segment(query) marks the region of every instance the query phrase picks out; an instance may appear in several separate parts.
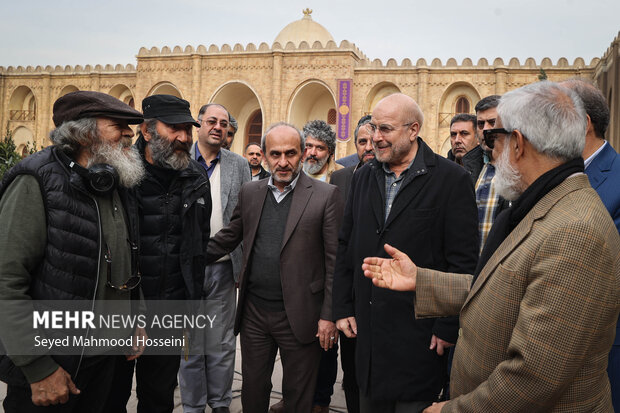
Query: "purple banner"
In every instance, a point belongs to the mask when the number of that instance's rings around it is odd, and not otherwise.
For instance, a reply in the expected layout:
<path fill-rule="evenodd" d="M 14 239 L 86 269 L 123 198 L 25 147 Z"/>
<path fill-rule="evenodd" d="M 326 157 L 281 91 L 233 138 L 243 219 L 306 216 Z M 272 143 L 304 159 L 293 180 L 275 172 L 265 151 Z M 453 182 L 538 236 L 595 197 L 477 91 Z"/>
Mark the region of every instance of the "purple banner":
<path fill-rule="evenodd" d="M 338 139 L 345 141 L 349 139 L 349 126 L 350 116 L 351 94 L 352 79 L 338 79 L 338 119 L 337 124 L 338 130 L 337 135 Z"/>

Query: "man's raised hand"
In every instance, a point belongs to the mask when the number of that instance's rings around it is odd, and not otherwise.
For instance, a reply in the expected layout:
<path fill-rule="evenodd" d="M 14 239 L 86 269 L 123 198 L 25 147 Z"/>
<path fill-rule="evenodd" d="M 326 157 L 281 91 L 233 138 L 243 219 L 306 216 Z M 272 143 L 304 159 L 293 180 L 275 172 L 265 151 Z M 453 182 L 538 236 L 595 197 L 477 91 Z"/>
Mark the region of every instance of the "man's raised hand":
<path fill-rule="evenodd" d="M 383 248 L 393 258 L 389 259 L 376 257 L 369 257 L 365 258 L 362 267 L 365 277 L 372 279 L 373 284 L 379 287 L 400 291 L 415 291 L 416 283 L 417 268 L 408 256 L 402 252 L 386 243 Z"/>

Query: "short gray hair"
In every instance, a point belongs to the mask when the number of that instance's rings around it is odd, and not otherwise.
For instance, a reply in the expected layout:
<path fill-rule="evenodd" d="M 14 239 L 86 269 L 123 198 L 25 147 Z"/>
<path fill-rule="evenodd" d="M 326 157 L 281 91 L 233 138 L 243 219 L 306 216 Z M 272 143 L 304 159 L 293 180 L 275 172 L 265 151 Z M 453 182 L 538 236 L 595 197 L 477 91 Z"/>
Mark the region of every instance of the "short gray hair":
<path fill-rule="evenodd" d="M 157 119 L 155 118 L 147 118 L 149 119 L 144 119 L 144 124 L 149 135 L 154 136 L 152 135 L 157 134 Z M 142 135 L 141 129 L 140 131 L 140 135 Z"/>
<path fill-rule="evenodd" d="M 278 127 L 283 126 L 288 127 L 294 129 L 298 133 L 300 140 L 300 150 L 302 153 L 305 149 L 305 138 L 303 132 L 293 125 L 285 122 L 278 122 L 269 126 L 266 130 L 264 134 L 261 139 L 261 148 L 266 157 L 267 154 L 266 149 L 266 136 L 274 129 Z"/>
<path fill-rule="evenodd" d="M 98 131 L 96 118 L 83 118 L 76 120 L 66 121 L 51 131 L 49 136 L 51 141 L 56 145 L 58 145 L 63 152 L 73 154 L 77 152 L 80 148 L 92 145 L 94 140 L 98 138 Z"/>
<path fill-rule="evenodd" d="M 549 81 L 540 81 L 514 90 L 503 95 L 498 106 L 498 114 L 505 129 L 511 131 L 517 129 L 524 135 L 537 151 L 549 157 L 566 161 L 581 156 L 585 143 L 586 121 L 586 113 L 579 97 L 574 91 Z"/>
<path fill-rule="evenodd" d="M 330 154 L 334 154 L 336 146 L 336 134 L 332 129 L 325 121 L 321 120 L 312 120 L 307 123 L 303 128 L 303 133 L 306 138 L 311 137 L 320 141 L 326 144 Z"/>

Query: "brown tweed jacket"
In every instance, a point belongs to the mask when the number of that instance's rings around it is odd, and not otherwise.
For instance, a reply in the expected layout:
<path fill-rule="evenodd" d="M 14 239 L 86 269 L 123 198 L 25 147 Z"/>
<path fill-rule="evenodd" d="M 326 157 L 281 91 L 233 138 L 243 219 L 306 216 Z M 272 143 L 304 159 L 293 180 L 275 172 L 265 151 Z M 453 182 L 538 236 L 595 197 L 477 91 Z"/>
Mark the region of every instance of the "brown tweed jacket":
<path fill-rule="evenodd" d="M 471 276 L 444 273 L 425 269 L 418 269 L 415 312 L 419 318 L 458 314 L 460 309 L 460 327 L 451 376 L 451 400 L 443 408 L 441 412 L 613 412 L 607 375 L 607 356 L 613 342 L 620 308 L 620 238 L 611 218 L 584 174 L 568 178 L 539 201 L 495 252 L 470 290 Z"/>

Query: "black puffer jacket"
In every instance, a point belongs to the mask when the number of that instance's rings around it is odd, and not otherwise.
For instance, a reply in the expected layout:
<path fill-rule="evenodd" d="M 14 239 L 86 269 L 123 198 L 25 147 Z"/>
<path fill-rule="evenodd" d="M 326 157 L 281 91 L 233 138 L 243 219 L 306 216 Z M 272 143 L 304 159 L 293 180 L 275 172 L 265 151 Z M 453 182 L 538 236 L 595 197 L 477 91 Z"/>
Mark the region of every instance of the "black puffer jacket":
<path fill-rule="evenodd" d="M 168 299 L 179 300 L 200 298 L 204 277 L 206 247 L 209 239 L 210 229 L 211 202 L 209 181 L 205 169 L 192 159 L 187 169 L 180 171 L 167 189 L 154 175 L 148 172 L 137 190 L 140 220 L 140 238 L 141 242 L 140 261 L 140 268 L 142 275 L 142 291 L 146 299 Z M 136 146 L 144 158 L 146 142 L 141 135 L 136 142 Z"/>

